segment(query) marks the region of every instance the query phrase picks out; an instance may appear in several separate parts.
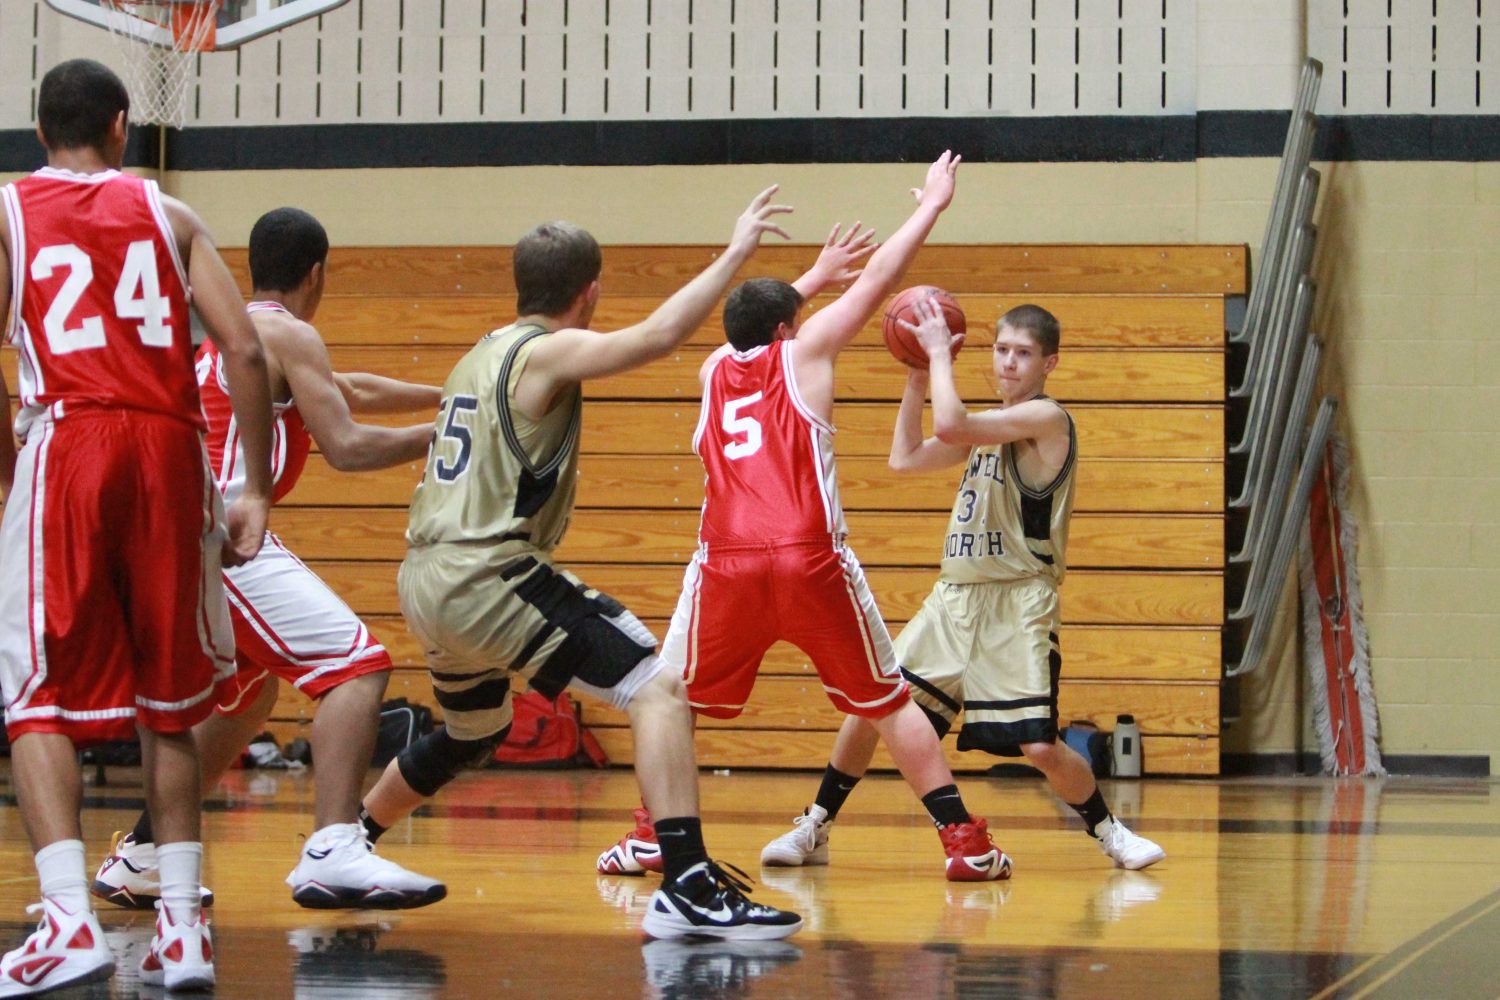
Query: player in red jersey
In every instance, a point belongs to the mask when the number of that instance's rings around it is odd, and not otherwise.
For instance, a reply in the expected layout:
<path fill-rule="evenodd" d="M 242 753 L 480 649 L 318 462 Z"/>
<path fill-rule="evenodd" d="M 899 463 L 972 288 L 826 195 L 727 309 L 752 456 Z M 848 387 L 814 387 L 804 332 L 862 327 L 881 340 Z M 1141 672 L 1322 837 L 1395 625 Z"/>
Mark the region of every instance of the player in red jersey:
<path fill-rule="evenodd" d="M 0 996 L 20 995 L 109 976 L 115 965 L 89 904 L 80 819 L 81 784 L 74 743 L 141 735 L 147 804 L 159 832 L 162 897 L 154 938 L 140 969 L 143 982 L 173 989 L 213 983 L 209 934 L 199 912 L 201 858 L 198 761 L 189 729 L 211 712 L 221 684 L 233 673 L 233 647 L 220 580 L 220 561 L 247 562 L 259 551 L 270 501 L 270 412 L 263 352 L 235 285 L 202 223 L 187 206 L 160 193 L 155 184 L 120 172 L 127 134 L 128 96 L 120 79 L 100 63 L 74 59 L 47 72 L 38 91 L 38 129 L 49 165 L 3 189 L 4 230 L 0 230 L 0 315 L 19 354 L 22 452 L 0 448 L 0 478 L 7 496 L 0 528 L 0 665 L 17 798 L 35 855 L 42 893 L 39 930 L 0 961 Z M 200 316 L 233 373 L 235 414 L 244 440 L 247 486 L 226 515 L 205 460 L 189 318 L 189 289 Z"/>
<path fill-rule="evenodd" d="M 295 902 L 314 908 L 405 909 L 438 901 L 447 892 L 440 882 L 408 871 L 374 853 L 359 822 L 360 797 L 377 736 L 380 705 L 392 667 L 390 656 L 353 611 L 271 533 L 254 562 L 224 571 L 240 666 L 236 688 L 196 730 L 205 792 L 213 787 L 267 720 L 275 703 L 279 677 L 320 702 L 310 733 L 315 757 L 315 832 L 304 842 L 299 865 L 288 879 Z M 294 488 L 315 439 L 327 463 L 342 471 L 381 468 L 424 458 L 432 433 L 430 421 L 400 429 L 357 423 L 353 413 L 437 411 L 440 389 L 362 373 L 335 373 L 320 334 L 312 324 L 323 296 L 329 241 L 323 226 L 310 213 L 283 207 L 263 215 L 252 229 L 248 248 L 253 291 L 248 310 L 264 342 L 274 403 L 273 500 L 278 502 Z M 231 405 L 224 354 L 206 343 L 198 355 L 198 374 L 210 461 L 226 501 L 232 502 L 244 488 L 244 454 Z M 153 830 L 147 813 L 129 834 L 116 838 L 93 883 L 94 894 L 124 907 L 150 908 L 158 895 Z"/>
<path fill-rule="evenodd" d="M 912 702 L 895 660 L 892 645 L 858 561 L 845 542 L 847 530 L 839 500 L 832 442 L 834 361 L 896 285 L 953 195 L 959 158 L 945 152 L 929 169 L 916 211 L 869 260 L 862 274 L 840 298 L 801 322 L 802 293 L 792 285 L 769 277 L 747 281 L 731 294 L 724 309 L 727 344 L 710 355 L 700 372 L 704 398 L 693 447 L 704 463 L 706 479 L 699 548 L 688 567 L 682 594 L 663 647 L 662 660 L 682 671 L 695 713 L 722 719 L 739 715 L 749 697 L 761 659 L 775 641 L 788 640 L 808 654 L 831 700 L 843 712 L 869 719 L 940 830 L 950 880 L 975 881 L 1009 877 L 1011 862 L 991 841 L 985 820 L 968 814 L 924 712 Z M 653 860 L 648 823 L 639 822 L 636 830 L 601 855 L 597 867 L 605 874 L 639 874 Z"/>

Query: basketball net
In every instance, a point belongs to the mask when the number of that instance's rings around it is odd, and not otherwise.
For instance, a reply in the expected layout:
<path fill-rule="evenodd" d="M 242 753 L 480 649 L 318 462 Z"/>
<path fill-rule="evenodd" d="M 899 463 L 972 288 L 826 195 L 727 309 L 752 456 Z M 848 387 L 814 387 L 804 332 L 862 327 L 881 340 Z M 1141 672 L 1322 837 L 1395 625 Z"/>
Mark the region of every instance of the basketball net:
<path fill-rule="evenodd" d="M 222 0 L 168 0 L 164 2 L 136 2 L 132 0 L 101 0 L 100 5 L 124 61 L 126 81 L 132 96 L 131 121 L 181 128 L 186 122 L 189 113 L 188 82 L 194 74 L 197 53 L 214 50 L 216 19 Z M 170 37 L 170 45 L 161 44 L 163 37 Z"/>

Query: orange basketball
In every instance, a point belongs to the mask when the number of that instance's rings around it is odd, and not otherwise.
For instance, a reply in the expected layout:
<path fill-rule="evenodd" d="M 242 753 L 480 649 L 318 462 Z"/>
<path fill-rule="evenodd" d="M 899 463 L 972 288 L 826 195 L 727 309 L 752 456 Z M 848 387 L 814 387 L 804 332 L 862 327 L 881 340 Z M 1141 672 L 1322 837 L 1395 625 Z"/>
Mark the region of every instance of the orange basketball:
<path fill-rule="evenodd" d="M 928 357 L 915 335 L 899 324 L 897 320 L 903 320 L 915 326 L 918 322 L 913 307 L 917 301 L 930 297 L 936 300 L 952 333 L 966 332 L 966 317 L 954 296 L 939 287 L 924 285 L 910 287 L 899 292 L 891 299 L 884 314 L 883 335 L 886 346 L 895 358 L 908 366 L 923 369 L 928 368 Z M 956 345 L 952 350 L 955 357 L 959 349 Z"/>

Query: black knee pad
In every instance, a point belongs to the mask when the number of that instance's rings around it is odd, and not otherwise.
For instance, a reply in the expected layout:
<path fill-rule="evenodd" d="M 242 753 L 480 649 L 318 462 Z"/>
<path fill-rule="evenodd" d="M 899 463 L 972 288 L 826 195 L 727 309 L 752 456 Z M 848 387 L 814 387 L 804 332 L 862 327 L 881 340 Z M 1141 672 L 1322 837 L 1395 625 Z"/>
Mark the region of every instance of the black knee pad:
<path fill-rule="evenodd" d="M 425 735 L 398 753 L 396 760 L 401 774 L 412 789 L 425 797 L 430 797 L 465 769 L 483 767 L 492 759 L 495 750 L 502 743 L 509 731 L 509 725 L 495 734 L 476 740 L 460 740 L 452 738 L 444 727 Z"/>

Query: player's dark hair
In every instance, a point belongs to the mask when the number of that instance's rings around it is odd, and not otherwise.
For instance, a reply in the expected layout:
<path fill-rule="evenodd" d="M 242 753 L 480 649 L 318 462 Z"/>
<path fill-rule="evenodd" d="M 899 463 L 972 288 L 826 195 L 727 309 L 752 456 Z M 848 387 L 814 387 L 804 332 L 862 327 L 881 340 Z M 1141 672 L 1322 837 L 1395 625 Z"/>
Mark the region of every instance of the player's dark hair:
<path fill-rule="evenodd" d="M 250 234 L 248 254 L 253 286 L 257 290 L 287 292 L 298 288 L 315 265 L 326 263 L 329 250 L 328 236 L 320 222 L 310 214 L 297 208 L 283 207 L 265 213 L 255 223 Z"/>
<path fill-rule="evenodd" d="M 603 264 L 599 244 L 589 232 L 571 223 L 556 221 L 538 225 L 519 240 L 513 251 L 513 273 L 517 291 L 517 311 L 519 315 L 557 316 L 566 311 L 590 283 L 598 279 Z"/>
<path fill-rule="evenodd" d="M 121 111 L 129 112 L 130 103 L 128 91 L 119 77 L 105 65 L 91 59 L 73 59 L 58 64 L 46 73 L 39 86 L 37 110 L 38 122 L 47 148 L 55 150 L 91 148 L 103 152 L 112 123 Z"/>
<path fill-rule="evenodd" d="M 1031 304 L 1024 304 L 1013 308 L 1000 318 L 996 327 L 997 334 L 1001 326 L 1008 326 L 1014 329 L 1028 333 L 1037 344 L 1045 357 L 1058 353 L 1060 345 L 1060 325 L 1056 317 L 1044 308 Z"/>
<path fill-rule="evenodd" d="M 789 283 L 775 278 L 754 278 L 744 282 L 730 294 L 723 309 L 723 324 L 728 341 L 738 352 L 771 343 L 778 325 L 782 323 L 791 324 L 804 301 L 802 295 Z"/>

